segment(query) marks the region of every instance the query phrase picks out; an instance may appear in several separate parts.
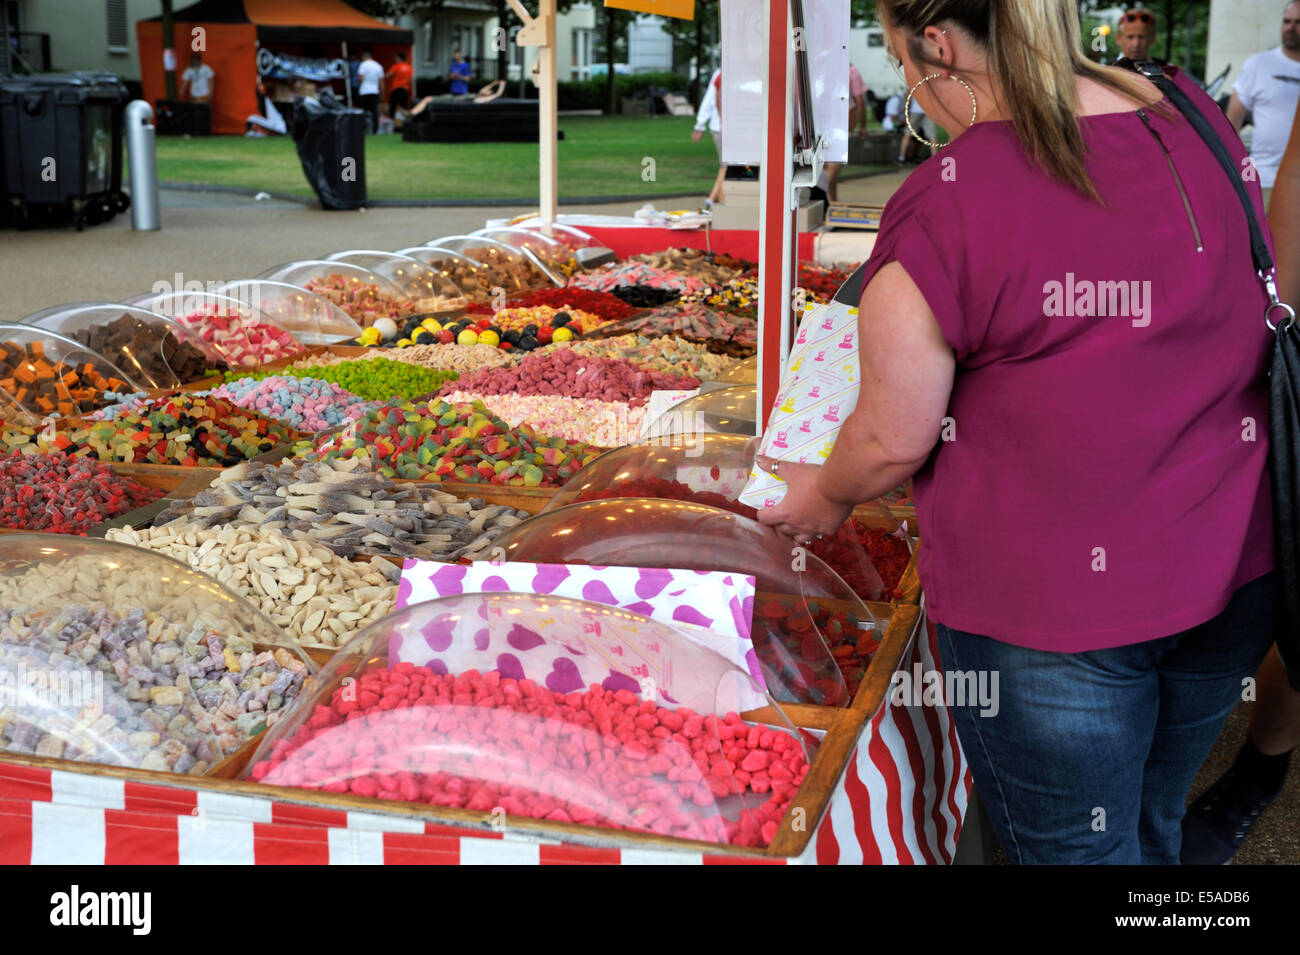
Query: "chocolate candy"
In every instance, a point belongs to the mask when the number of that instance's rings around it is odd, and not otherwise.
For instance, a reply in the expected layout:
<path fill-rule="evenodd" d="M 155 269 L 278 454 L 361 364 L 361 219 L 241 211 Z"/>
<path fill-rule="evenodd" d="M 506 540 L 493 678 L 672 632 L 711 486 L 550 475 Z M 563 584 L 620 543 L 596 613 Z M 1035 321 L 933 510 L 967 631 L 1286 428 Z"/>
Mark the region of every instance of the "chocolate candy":
<path fill-rule="evenodd" d="M 199 380 L 214 371 L 225 370 L 225 364 L 211 358 L 189 341 L 179 341 L 164 321 L 149 322 L 124 313 L 114 321 L 67 333 L 92 351 L 104 355 L 124 369 L 139 367 L 153 387 L 170 387 L 173 381 L 184 384 Z"/>

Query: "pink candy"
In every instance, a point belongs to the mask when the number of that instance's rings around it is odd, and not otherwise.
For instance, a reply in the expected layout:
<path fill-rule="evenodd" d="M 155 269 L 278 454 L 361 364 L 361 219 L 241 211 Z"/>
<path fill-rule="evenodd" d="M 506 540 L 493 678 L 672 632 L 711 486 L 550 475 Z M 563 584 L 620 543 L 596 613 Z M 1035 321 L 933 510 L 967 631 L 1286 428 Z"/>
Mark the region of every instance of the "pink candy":
<path fill-rule="evenodd" d="M 686 390 L 699 388 L 698 378 L 674 375 L 640 368 L 626 360 L 581 355 L 570 349 L 561 349 L 527 357 L 517 365 L 480 370 L 443 385 L 442 394 L 463 390 L 486 395 L 548 395 L 592 399 L 605 402 L 624 402 L 634 408 L 644 406 L 653 390 Z"/>
<path fill-rule="evenodd" d="M 641 435 L 646 411 L 645 407 L 631 407 L 625 402 L 612 402 L 553 395 L 490 395 L 458 391 L 443 397 L 450 403 L 480 400 L 494 413 L 505 420 L 513 427 L 525 422 L 537 432 L 602 447 L 618 447 L 632 443 Z"/>
<path fill-rule="evenodd" d="M 290 357 L 304 351 L 303 347 L 291 336 L 276 326 L 255 321 L 250 317 L 211 306 L 182 317 L 179 321 L 197 332 L 204 345 L 217 352 L 232 367 L 246 367 Z"/>
<path fill-rule="evenodd" d="M 619 287 L 637 285 L 676 291 L 686 294 L 706 291 L 711 287 L 700 278 L 669 270 L 659 269 L 640 262 L 628 262 L 589 273 L 578 273 L 571 278 L 570 285 L 575 287 L 605 292 Z"/>

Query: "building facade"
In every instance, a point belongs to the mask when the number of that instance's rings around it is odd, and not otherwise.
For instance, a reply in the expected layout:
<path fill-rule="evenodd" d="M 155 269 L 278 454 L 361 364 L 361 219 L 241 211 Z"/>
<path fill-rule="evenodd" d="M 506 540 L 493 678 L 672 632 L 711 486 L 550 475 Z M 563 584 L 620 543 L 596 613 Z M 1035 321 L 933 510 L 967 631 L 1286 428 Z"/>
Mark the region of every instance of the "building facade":
<path fill-rule="evenodd" d="M 1279 46 L 1281 42 L 1281 23 L 1285 0 L 1211 0 L 1207 58 L 1207 78 L 1216 77 L 1226 65 L 1231 67 L 1224 93 L 1230 89 L 1246 59 L 1256 53 Z"/>
<path fill-rule="evenodd" d="M 49 62 L 43 65 L 32 62 L 31 69 L 38 71 L 96 70 L 110 72 L 129 80 L 139 80 L 140 72 L 136 43 L 135 21 L 159 15 L 162 8 L 158 0 L 8 0 L 9 26 L 22 36 L 45 37 L 49 52 Z M 39 38 L 20 45 L 19 53 L 29 61 L 39 55 L 35 50 L 42 45 Z"/>
<path fill-rule="evenodd" d="M 399 23 L 412 29 L 417 38 L 414 66 L 417 78 L 440 78 L 448 74 L 453 50 L 460 49 L 473 70 L 471 89 L 498 78 L 498 52 L 502 43 L 508 56 L 506 79 L 516 81 L 527 77 L 536 58 L 536 48 L 520 48 L 514 40 L 519 28 L 517 23 L 502 29 L 493 0 L 445 0 L 442 6 L 425 18 L 407 16 L 399 19 Z M 588 78 L 593 61 L 596 18 L 595 7 L 584 2 L 557 16 L 556 28 L 557 59 L 560 81 Z"/>

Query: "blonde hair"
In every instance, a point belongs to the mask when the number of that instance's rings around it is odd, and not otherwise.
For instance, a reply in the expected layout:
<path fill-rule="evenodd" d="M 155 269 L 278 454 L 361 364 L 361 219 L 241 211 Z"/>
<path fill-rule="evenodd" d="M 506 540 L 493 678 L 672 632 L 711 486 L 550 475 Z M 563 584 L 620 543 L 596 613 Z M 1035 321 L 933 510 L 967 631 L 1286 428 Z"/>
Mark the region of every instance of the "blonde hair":
<path fill-rule="evenodd" d="M 944 22 L 954 23 L 986 51 L 991 75 L 996 79 L 1000 91 L 1002 112 L 1009 118 L 1024 149 L 1047 174 L 1096 199 L 1100 199 L 1085 167 L 1086 149 L 1075 112 L 1077 105 L 1075 78 L 1082 75 L 1144 106 L 1152 103 L 1144 83 L 1133 73 L 1096 64 L 1083 55 L 1077 0 L 877 0 L 882 21 L 908 32 L 909 54 L 915 63 L 945 68 L 923 50 L 924 28 Z"/>

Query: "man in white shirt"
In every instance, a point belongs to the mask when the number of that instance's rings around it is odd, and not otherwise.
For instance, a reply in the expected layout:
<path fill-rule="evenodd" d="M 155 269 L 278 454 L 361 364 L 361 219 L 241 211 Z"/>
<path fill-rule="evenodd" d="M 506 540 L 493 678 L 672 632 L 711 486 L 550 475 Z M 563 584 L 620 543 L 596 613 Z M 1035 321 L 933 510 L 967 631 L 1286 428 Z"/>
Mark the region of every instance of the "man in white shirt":
<path fill-rule="evenodd" d="M 1238 130 L 1242 129 L 1247 110 L 1253 114 L 1251 158 L 1258 174 L 1267 207 L 1277 173 L 1290 133 L 1300 96 L 1300 0 L 1292 0 L 1283 11 L 1280 46 L 1257 54 L 1247 59 L 1236 82 L 1226 112 L 1228 118 Z"/>
<path fill-rule="evenodd" d="M 214 71 L 208 66 L 202 62 L 202 54 L 196 51 L 191 58 L 189 66 L 182 74 L 182 82 L 178 97 L 182 100 L 189 99 L 195 102 L 210 103 L 214 76 Z"/>
<path fill-rule="evenodd" d="M 702 137 L 703 132 L 707 127 L 713 139 L 720 159 L 721 154 L 720 93 L 721 69 L 715 70 L 707 85 L 697 113 L 697 120 L 691 138 L 698 143 Z M 725 176 L 725 166 L 720 163 L 718 173 L 711 191 L 706 199 L 706 208 L 711 207 L 714 203 L 722 201 L 722 193 Z"/>
<path fill-rule="evenodd" d="M 378 108 L 381 90 L 380 85 L 384 75 L 384 69 L 373 57 L 372 52 L 368 49 L 363 51 L 361 63 L 357 66 L 359 107 L 370 114 L 369 132 L 373 133 L 377 131 L 379 121 Z"/>

